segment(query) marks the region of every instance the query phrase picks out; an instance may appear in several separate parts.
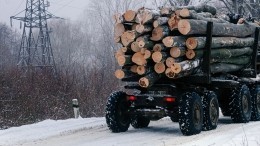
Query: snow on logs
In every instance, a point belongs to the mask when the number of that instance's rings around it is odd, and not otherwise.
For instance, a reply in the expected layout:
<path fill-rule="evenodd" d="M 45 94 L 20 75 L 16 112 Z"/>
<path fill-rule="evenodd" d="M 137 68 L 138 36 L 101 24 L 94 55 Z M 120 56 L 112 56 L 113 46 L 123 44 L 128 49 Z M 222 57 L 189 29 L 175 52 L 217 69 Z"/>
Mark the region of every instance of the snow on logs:
<path fill-rule="evenodd" d="M 136 11 L 128 10 L 123 15 L 117 14 L 114 17 L 115 21 L 114 36 L 115 43 L 119 43 L 123 46 L 115 53 L 116 62 L 122 67 L 114 72 L 117 79 L 127 79 L 132 82 L 137 82 L 142 88 L 148 88 L 158 81 L 166 78 L 175 79 L 195 74 L 201 70 L 202 58 L 206 45 L 207 21 L 213 22 L 213 34 L 211 48 L 211 52 L 210 69 L 213 74 L 223 72 L 233 72 L 241 70 L 250 63 L 251 55 L 253 51 L 251 47 L 254 45 L 254 38 L 250 37 L 255 31 L 255 26 L 248 23 L 240 24 L 236 24 L 230 23 L 226 17 L 216 17 L 217 9 L 211 6 L 203 4 L 200 5 L 170 8 L 162 7 L 157 10 L 148 9 L 143 7 Z"/>

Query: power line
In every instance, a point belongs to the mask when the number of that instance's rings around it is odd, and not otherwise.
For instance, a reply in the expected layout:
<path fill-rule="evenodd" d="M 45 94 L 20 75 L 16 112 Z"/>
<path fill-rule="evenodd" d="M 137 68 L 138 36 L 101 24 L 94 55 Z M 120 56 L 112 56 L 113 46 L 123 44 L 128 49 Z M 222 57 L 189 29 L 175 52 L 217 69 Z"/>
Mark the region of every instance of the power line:
<path fill-rule="evenodd" d="M 25 1 L 26 0 L 22 0 L 18 7 L 15 9 L 15 13 L 14 13 L 15 15 L 18 11 L 18 10 L 22 5 Z"/>
<path fill-rule="evenodd" d="M 69 2 L 65 4 L 61 7 L 55 11 L 53 12 L 55 13 L 59 11 L 65 7 L 67 6 L 74 1 L 76 0 L 73 0 L 69 1 Z"/>
<path fill-rule="evenodd" d="M 70 7 L 71 8 L 84 10 L 84 8 L 82 7 L 77 7 L 63 4 L 55 3 L 57 2 L 52 2 L 52 4 L 64 7 Z M 60 9 L 60 8 L 59 7 L 59 9 Z M 57 10 L 56 9 L 56 11 L 57 11 Z"/>

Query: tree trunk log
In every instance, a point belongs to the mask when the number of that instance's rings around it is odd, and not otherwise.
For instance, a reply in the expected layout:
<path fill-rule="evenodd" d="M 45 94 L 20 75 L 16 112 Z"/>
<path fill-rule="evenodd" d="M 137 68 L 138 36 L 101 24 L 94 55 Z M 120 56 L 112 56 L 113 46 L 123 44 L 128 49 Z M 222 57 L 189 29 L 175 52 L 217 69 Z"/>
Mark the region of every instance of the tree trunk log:
<path fill-rule="evenodd" d="M 162 40 L 164 45 L 167 47 L 176 47 L 185 46 L 186 44 L 186 38 L 182 36 L 168 36 L 166 37 Z"/>
<path fill-rule="evenodd" d="M 186 48 L 184 47 L 172 47 L 170 50 L 170 55 L 175 58 L 176 58 L 180 57 L 185 56 L 186 52 Z"/>
<path fill-rule="evenodd" d="M 168 24 L 171 31 L 176 30 L 174 29 L 178 29 L 178 24 L 180 19 L 177 15 L 173 15 L 168 21 Z"/>
<path fill-rule="evenodd" d="M 158 18 L 160 16 L 160 12 L 156 10 L 141 8 L 140 10 L 139 8 L 136 18 L 136 22 L 144 25 L 145 24 L 152 23 L 154 19 Z"/>
<path fill-rule="evenodd" d="M 135 65 L 133 65 L 130 67 L 130 71 L 134 73 L 137 73 L 137 67 L 139 66 Z"/>
<path fill-rule="evenodd" d="M 201 15 L 195 12 L 194 10 L 182 9 L 180 12 L 180 16 L 183 18 L 195 19 L 200 20 L 209 21 L 217 23 L 229 23 L 229 22 L 223 19 L 219 18 L 208 18 L 204 17 Z"/>
<path fill-rule="evenodd" d="M 169 7 L 163 7 L 160 9 L 160 13 L 162 16 L 166 16 L 167 17 L 174 13 L 173 9 Z"/>
<path fill-rule="evenodd" d="M 184 61 L 184 58 L 182 57 L 178 58 L 168 57 L 165 62 L 167 67 L 171 67 L 174 63 L 178 63 Z"/>
<path fill-rule="evenodd" d="M 247 24 L 237 25 L 238 24 L 224 23 L 214 23 L 213 30 L 213 35 L 216 36 L 228 36 L 241 37 L 245 37 L 251 35 L 255 32 L 255 26 Z M 178 25 L 178 29 L 181 34 L 186 35 L 196 34 L 205 35 L 207 32 L 207 21 L 199 20 L 183 19 L 179 21 Z"/>
<path fill-rule="evenodd" d="M 162 62 L 158 63 L 157 62 L 154 66 L 154 71 L 159 74 L 161 74 L 165 72 L 166 67 L 164 63 Z"/>
<path fill-rule="evenodd" d="M 131 50 L 134 52 L 140 52 L 141 51 L 141 47 L 140 49 L 138 42 L 134 41 L 136 42 L 131 43 Z"/>
<path fill-rule="evenodd" d="M 179 63 L 174 63 L 171 67 L 171 68 L 173 71 L 173 72 L 177 74 L 181 72 L 191 70 L 196 68 L 200 65 L 201 61 L 198 59 L 194 60 L 189 60 L 183 61 Z"/>
<path fill-rule="evenodd" d="M 138 42 L 138 46 L 141 48 L 143 48 L 152 49 L 154 45 L 154 43 L 155 42 L 151 41 L 142 40 Z"/>
<path fill-rule="evenodd" d="M 117 57 L 117 61 L 120 67 L 121 66 L 128 65 L 132 64 L 131 57 L 132 56 L 128 56 L 124 55 L 125 56 L 121 56 Z"/>
<path fill-rule="evenodd" d="M 120 49 L 115 52 L 115 56 L 116 60 L 119 56 L 124 56 L 126 54 L 121 50 L 123 49 Z"/>
<path fill-rule="evenodd" d="M 146 59 L 145 59 L 143 54 L 140 52 L 135 53 L 132 57 L 132 62 L 136 63 L 138 65 L 145 65 L 147 63 Z"/>
<path fill-rule="evenodd" d="M 160 75 L 155 72 L 152 72 L 150 73 L 144 77 L 142 77 L 139 81 L 139 85 L 144 88 L 146 88 L 151 87 L 154 83 L 160 79 Z"/>
<path fill-rule="evenodd" d="M 152 68 L 150 67 L 146 67 L 142 65 L 143 66 L 138 66 L 137 69 L 137 74 L 142 75 L 147 74 L 152 71 Z"/>
<path fill-rule="evenodd" d="M 224 73 L 238 71 L 244 67 L 243 65 L 228 64 L 226 63 L 215 63 L 210 65 L 211 71 L 211 73 Z"/>
<path fill-rule="evenodd" d="M 170 31 L 168 27 L 169 26 L 161 26 L 154 28 L 154 30 L 152 31 L 152 35 L 151 40 L 155 41 L 159 41 L 163 39 L 165 37 L 169 35 Z"/>
<path fill-rule="evenodd" d="M 115 71 L 115 74 L 116 78 L 121 79 L 126 78 L 134 75 L 133 74 L 133 73 L 128 70 L 119 69 Z"/>
<path fill-rule="evenodd" d="M 197 13 L 204 12 L 208 12 L 212 14 L 213 15 L 214 15 L 218 12 L 217 11 L 215 7 L 204 4 L 199 4 L 201 5 L 193 6 L 188 6 L 178 7 L 175 9 L 184 9 L 193 10 L 197 12 Z"/>
<path fill-rule="evenodd" d="M 153 27 L 156 28 L 156 27 L 164 25 L 168 23 L 169 18 L 167 17 L 159 17 L 158 19 L 153 22 Z"/>
<path fill-rule="evenodd" d="M 165 52 L 155 52 L 152 54 L 152 58 L 155 63 L 159 63 L 165 61 L 169 55 Z"/>
<path fill-rule="evenodd" d="M 144 33 L 151 32 L 153 29 L 153 27 L 149 25 L 144 25 L 140 24 L 138 25 L 137 25 L 135 29 L 138 33 L 143 34 Z"/>
<path fill-rule="evenodd" d="M 136 14 L 136 12 L 132 10 L 127 10 L 123 15 L 123 17 L 126 22 L 135 22 Z"/>
<path fill-rule="evenodd" d="M 151 51 L 149 50 L 145 50 L 144 55 L 144 59 L 147 59 L 151 57 L 152 55 Z"/>
<path fill-rule="evenodd" d="M 168 67 L 165 72 L 165 75 L 169 78 L 173 79 L 174 78 L 176 74 L 174 73 L 170 67 Z"/>
<path fill-rule="evenodd" d="M 248 37 L 249 38 L 244 38 L 226 37 L 212 37 L 212 44 L 211 48 L 231 47 L 245 47 L 252 46 L 254 42 L 254 38 Z M 188 49 L 200 49 L 205 48 L 206 42 L 206 37 L 191 37 L 186 40 L 186 45 Z"/>
<path fill-rule="evenodd" d="M 232 64 L 241 65 L 245 65 L 250 63 L 250 59 L 252 59 L 248 56 L 236 56 L 238 57 L 224 58 L 226 59 L 213 58 L 211 59 L 211 63 L 225 63 Z"/>
<path fill-rule="evenodd" d="M 155 44 L 153 48 L 153 49 L 154 52 L 159 51 L 157 52 L 169 50 L 163 45 L 165 44 Z"/>
<path fill-rule="evenodd" d="M 224 48 L 211 50 L 211 58 L 220 59 L 230 58 L 233 57 L 245 55 L 251 55 L 253 51 L 250 47 L 243 47 L 245 48 L 233 49 L 226 49 Z M 203 56 L 203 52 L 205 51 L 202 50 L 189 50 L 186 52 L 186 56 L 188 59 L 201 58 Z"/>
<path fill-rule="evenodd" d="M 128 47 L 133 41 L 134 43 L 134 40 L 138 37 L 138 33 L 135 31 L 126 31 L 126 33 L 125 31 L 121 37 L 121 42 L 123 46 Z"/>

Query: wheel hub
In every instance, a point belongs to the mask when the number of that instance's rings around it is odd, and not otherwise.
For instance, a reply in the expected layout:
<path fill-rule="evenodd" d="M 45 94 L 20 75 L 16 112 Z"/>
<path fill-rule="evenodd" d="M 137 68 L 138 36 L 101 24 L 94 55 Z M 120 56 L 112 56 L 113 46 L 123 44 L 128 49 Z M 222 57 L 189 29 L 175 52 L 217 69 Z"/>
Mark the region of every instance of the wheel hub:
<path fill-rule="evenodd" d="M 194 111 L 194 122 L 195 126 L 198 126 L 200 123 L 201 118 L 200 113 L 200 108 L 198 104 L 195 104 Z"/>
<path fill-rule="evenodd" d="M 246 113 L 249 111 L 248 100 L 246 95 L 243 95 L 242 100 L 242 102 L 243 112 Z"/>
<path fill-rule="evenodd" d="M 216 105 L 214 101 L 212 100 L 210 103 L 210 110 L 209 108 L 210 112 L 210 118 L 213 124 L 216 124 L 218 120 L 218 110 Z"/>
<path fill-rule="evenodd" d="M 256 105 L 258 113 L 260 113 L 260 93 L 257 94 Z"/>

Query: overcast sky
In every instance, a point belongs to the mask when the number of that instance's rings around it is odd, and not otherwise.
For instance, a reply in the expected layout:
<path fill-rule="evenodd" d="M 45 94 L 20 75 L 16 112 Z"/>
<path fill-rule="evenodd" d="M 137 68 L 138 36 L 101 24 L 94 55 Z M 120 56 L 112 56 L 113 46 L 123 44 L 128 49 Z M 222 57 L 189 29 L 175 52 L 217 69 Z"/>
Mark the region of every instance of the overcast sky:
<path fill-rule="evenodd" d="M 48 9 L 48 11 L 49 11 L 55 15 L 58 16 L 65 18 L 68 18 L 72 20 L 76 20 L 84 10 L 85 9 L 87 5 L 89 0 L 49 0 L 49 1 L 51 5 Z M 0 0 L 0 22 L 3 22 L 9 25 L 10 23 L 10 16 L 16 15 L 18 13 L 25 9 L 26 5 L 26 0 Z M 24 12 L 19 15 L 20 16 L 24 17 Z"/>

